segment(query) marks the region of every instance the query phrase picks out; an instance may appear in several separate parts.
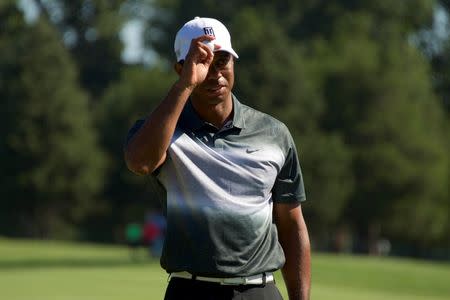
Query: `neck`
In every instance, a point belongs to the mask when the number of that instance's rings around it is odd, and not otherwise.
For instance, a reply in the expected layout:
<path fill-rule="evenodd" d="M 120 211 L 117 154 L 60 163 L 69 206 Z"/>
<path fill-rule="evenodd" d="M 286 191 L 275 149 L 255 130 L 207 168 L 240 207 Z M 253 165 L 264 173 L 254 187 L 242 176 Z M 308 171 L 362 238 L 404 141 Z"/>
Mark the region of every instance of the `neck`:
<path fill-rule="evenodd" d="M 194 108 L 197 113 L 203 120 L 212 124 L 219 129 L 223 127 L 224 123 L 231 117 L 233 108 L 233 104 L 231 94 L 227 99 L 227 100 L 216 103 L 209 103 L 205 104 L 205 102 L 200 99 L 191 98 L 191 102 Z"/>

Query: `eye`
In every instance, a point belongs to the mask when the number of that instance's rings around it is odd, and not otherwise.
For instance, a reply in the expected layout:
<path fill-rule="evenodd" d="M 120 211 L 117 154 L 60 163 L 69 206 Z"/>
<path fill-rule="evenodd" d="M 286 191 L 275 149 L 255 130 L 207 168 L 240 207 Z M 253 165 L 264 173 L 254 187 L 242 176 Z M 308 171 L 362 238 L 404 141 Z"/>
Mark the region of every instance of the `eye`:
<path fill-rule="evenodd" d="M 214 66 L 219 69 L 221 69 L 225 68 L 228 63 L 230 59 L 230 56 L 228 55 L 226 56 L 222 56 L 217 59 L 214 63 Z"/>
<path fill-rule="evenodd" d="M 228 60 L 221 58 L 223 59 L 219 59 L 216 63 L 217 68 L 218 67 L 222 67 L 226 65 L 227 61 Z"/>

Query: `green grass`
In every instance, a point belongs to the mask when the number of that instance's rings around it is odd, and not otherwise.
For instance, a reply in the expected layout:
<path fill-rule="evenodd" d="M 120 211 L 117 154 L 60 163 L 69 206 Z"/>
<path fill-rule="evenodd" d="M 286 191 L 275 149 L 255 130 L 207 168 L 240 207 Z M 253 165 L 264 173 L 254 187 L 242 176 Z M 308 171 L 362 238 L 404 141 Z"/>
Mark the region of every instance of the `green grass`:
<path fill-rule="evenodd" d="M 0 294 L 2 299 L 15 300 L 70 300 L 74 299 L 93 300 L 114 300 L 123 299 L 144 300 L 162 299 L 167 283 L 167 275 L 160 267 L 157 261 L 147 259 L 145 251 L 141 249 L 139 261 L 130 260 L 128 249 L 124 247 L 117 247 L 67 243 L 0 239 Z M 312 299 L 379 300 L 439 300 L 450 299 L 450 265 L 446 263 L 435 263 L 401 259 L 313 254 Z M 286 300 L 286 293 L 280 274 L 277 272 L 278 284 Z"/>

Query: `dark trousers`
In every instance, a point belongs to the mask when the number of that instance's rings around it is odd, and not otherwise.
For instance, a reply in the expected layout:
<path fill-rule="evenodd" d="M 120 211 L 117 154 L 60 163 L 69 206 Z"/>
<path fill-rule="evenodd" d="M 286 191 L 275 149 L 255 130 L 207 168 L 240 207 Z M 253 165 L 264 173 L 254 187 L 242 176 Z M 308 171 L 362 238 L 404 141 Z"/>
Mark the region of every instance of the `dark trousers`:
<path fill-rule="evenodd" d="M 284 300 L 274 282 L 263 285 L 222 285 L 219 283 L 214 283 L 188 279 L 176 278 L 171 279 L 167 288 L 164 300 Z"/>

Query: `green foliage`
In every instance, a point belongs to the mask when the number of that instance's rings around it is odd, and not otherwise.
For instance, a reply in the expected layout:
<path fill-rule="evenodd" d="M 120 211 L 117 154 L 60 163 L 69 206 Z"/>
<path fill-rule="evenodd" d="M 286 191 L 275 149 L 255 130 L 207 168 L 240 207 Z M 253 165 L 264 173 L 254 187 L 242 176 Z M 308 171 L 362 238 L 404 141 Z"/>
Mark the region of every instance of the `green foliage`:
<path fill-rule="evenodd" d="M 62 40 L 75 61 L 79 72 L 79 81 L 82 87 L 89 92 L 92 100 L 97 100 L 109 86 L 120 78 L 121 67 L 123 66 L 121 59 L 122 44 L 119 38 L 119 31 L 124 20 L 118 13 L 120 6 L 123 1 L 107 1 L 103 0 L 77 1 L 66 0 L 62 1 L 48 1 L 36 0 L 42 9 L 43 14 L 47 20 L 52 22 L 59 32 Z"/>
<path fill-rule="evenodd" d="M 2 119 L 0 148 L 2 153 L 0 157 L 2 168 L 0 177 L 2 233 L 21 234 L 48 237 L 69 237 L 76 233 L 69 225 L 78 222 L 87 211 L 95 207 L 92 202 L 94 197 L 101 187 L 104 164 L 103 154 L 98 149 L 96 135 L 88 108 L 87 97 L 78 87 L 76 81 L 76 70 L 65 49 L 58 40 L 56 33 L 49 25 L 42 20 L 32 26 L 25 24 L 21 15 L 12 5 L 1 11 L 0 22 L 1 31 L 0 38 L 0 96 L 2 100 L 1 121 Z M 14 228 L 6 225 L 15 224 Z"/>
<path fill-rule="evenodd" d="M 373 222 L 381 225 L 382 230 L 385 234 L 394 235 L 427 241 L 443 236 L 445 231 L 444 200 L 447 188 L 448 161 L 446 154 L 444 119 L 430 84 L 429 73 L 426 62 L 412 46 L 408 43 L 399 26 L 389 20 L 380 28 L 380 21 L 374 19 L 369 15 L 357 15 L 345 16 L 336 28 L 333 40 L 316 42 L 316 51 L 325 63 L 323 84 L 329 109 L 323 123 L 329 130 L 342 132 L 348 144 L 354 149 L 353 167 L 356 180 L 354 193 L 348 208 L 349 216 L 360 226 L 368 226 Z M 414 224 L 400 221 L 399 216 L 409 217 L 415 220 Z"/>

